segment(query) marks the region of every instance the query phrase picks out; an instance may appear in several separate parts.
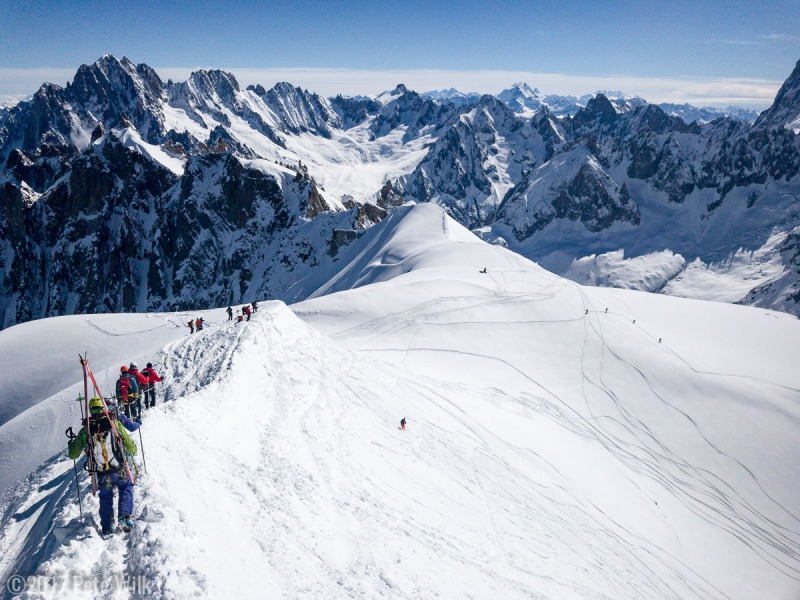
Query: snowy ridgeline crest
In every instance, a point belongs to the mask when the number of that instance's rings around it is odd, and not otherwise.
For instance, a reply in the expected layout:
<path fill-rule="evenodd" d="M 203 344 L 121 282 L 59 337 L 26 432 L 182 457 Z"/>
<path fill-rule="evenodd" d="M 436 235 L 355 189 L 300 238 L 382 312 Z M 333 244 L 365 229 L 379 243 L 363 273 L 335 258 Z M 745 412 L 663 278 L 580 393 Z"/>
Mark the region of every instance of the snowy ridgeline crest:
<path fill-rule="evenodd" d="M 625 260 L 669 251 L 717 270 L 744 251 L 764 254 L 773 235 L 782 234 L 786 250 L 773 252 L 770 267 L 745 290 L 737 273 L 727 273 L 736 290 L 728 299 L 800 313 L 797 256 L 788 237 L 800 223 L 797 208 L 800 162 L 800 68 L 795 69 L 768 110 L 753 123 L 728 116 L 687 122 L 688 109 L 663 108 L 613 91 L 579 98 L 573 111 L 566 101 L 519 84 L 495 97 L 455 93 L 419 94 L 401 85 L 373 98 L 324 98 L 286 83 L 242 89 L 232 74 L 217 70 L 196 71 L 184 82 L 163 81 L 151 67 L 109 55 L 81 67 L 66 88 L 46 83 L 31 97 L 0 112 L 0 205 L 5 217 L 0 226 L 0 327 L 46 316 L 98 311 L 125 311 L 203 307 L 265 295 L 292 301 L 314 291 L 294 285 L 322 264 L 333 273 L 336 252 L 405 201 L 434 202 L 485 239 L 502 244 L 558 273 L 574 272 L 571 261 L 624 249 Z M 699 286 L 682 285 L 682 294 L 707 297 Z M 650 291 L 673 291 L 665 282 Z M 599 275 L 592 282 L 620 280 Z"/>
<path fill-rule="evenodd" d="M 312 298 L 289 307 L 280 301 L 264 302 L 246 322 L 229 321 L 224 308 L 191 313 L 89 315 L 37 320 L 0 332 L 0 383 L 7 392 L 0 403 L 0 590 L 15 576 L 32 577 L 26 598 L 70 598 L 80 584 L 94 597 L 449 598 L 791 599 L 800 592 L 800 475 L 800 447 L 795 443 L 800 420 L 799 321 L 784 313 L 621 290 L 584 287 L 554 275 L 509 250 L 482 242 L 433 204 L 400 207 L 339 253 L 345 267 Z M 157 405 L 146 410 L 137 443 L 146 451 L 146 468 L 135 485 L 134 530 L 105 539 L 96 531 L 98 503 L 79 464 L 77 483 L 83 494 L 82 516 L 63 431 L 81 420 L 75 397 L 83 385 L 74 346 L 89 346 L 92 368 L 104 392 L 115 384 L 121 361 L 152 361 L 165 381 L 157 385 Z M 204 330 L 188 334 L 186 319 L 203 316 Z M 138 577 L 139 589 L 119 589 L 125 575 Z M 34 351 L 56 337 L 61 341 L 46 353 Z M 31 358 L 16 365 L 20 350 Z"/>

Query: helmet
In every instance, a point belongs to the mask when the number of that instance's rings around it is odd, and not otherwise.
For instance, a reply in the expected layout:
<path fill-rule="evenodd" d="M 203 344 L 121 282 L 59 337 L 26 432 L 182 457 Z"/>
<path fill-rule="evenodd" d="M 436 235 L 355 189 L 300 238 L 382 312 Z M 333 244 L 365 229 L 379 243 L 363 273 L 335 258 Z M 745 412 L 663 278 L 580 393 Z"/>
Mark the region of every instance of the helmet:
<path fill-rule="evenodd" d="M 136 370 L 138 370 L 138 366 L 137 363 L 133 362 L 131 362 L 129 366 L 129 369 Z"/>
<path fill-rule="evenodd" d="M 103 411 L 105 407 L 104 408 L 103 400 L 99 397 L 94 397 L 89 400 L 89 412 L 93 414 L 98 413 Z"/>
<path fill-rule="evenodd" d="M 146 366 L 148 368 L 152 368 L 153 366 L 151 362 L 148 362 Z"/>
<path fill-rule="evenodd" d="M 128 371 L 128 367 L 123 365 L 122 367 L 121 365 L 120 372 L 123 373 L 127 373 Z"/>

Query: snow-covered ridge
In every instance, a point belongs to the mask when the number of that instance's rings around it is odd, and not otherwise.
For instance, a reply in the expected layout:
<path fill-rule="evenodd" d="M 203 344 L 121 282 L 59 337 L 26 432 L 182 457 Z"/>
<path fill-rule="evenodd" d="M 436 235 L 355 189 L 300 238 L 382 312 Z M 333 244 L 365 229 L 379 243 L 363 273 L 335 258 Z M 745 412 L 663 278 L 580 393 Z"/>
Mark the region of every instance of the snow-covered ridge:
<path fill-rule="evenodd" d="M 172 341 L 145 339 L 131 358 L 152 360 L 165 378 L 156 409 L 146 413 L 142 431 L 148 471 L 137 484 L 134 532 L 104 542 L 93 528 L 97 506 L 82 478 L 85 518 L 79 518 L 71 463 L 62 451 L 47 459 L 0 502 L 0 585 L 13 574 L 37 576 L 45 599 L 69 578 L 84 577 L 101 596 L 112 596 L 115 577 L 139 575 L 151 596 L 396 597 L 516 597 L 712 598 L 795 597 L 800 590 L 798 455 L 800 376 L 797 371 L 799 322 L 788 315 L 758 309 L 612 289 L 584 288 L 547 272 L 517 254 L 479 241 L 435 205 L 404 206 L 364 235 L 367 245 L 342 251 L 347 266 L 335 292 L 288 308 L 280 302 L 264 302 L 248 324 L 229 323 L 222 309 L 205 312 L 208 328 L 192 335 L 174 328 Z M 140 335 L 136 315 L 105 315 L 99 329 L 71 318 L 39 321 L 40 336 L 69 340 L 62 332 L 78 334 L 81 342 L 123 348 Z M 80 369 L 64 347 L 65 366 L 74 372 L 45 369 L 62 359 L 31 351 L 28 368 L 62 385 L 80 382 Z M 48 435 L 63 448 L 63 433 L 31 420 L 34 433 L 17 439 L 19 453 L 37 449 Z M 23 373 L 0 370 L 0 384 L 21 374 L 15 398 L 27 400 L 35 393 Z M 0 332 L 0 348 L 12 332 L 30 330 L 31 323 Z M 102 353 L 96 352 L 95 371 L 103 374 Z M 406 432 L 397 429 L 401 417 L 409 419 Z M 15 340 L 41 343 L 25 333 Z"/>
<path fill-rule="evenodd" d="M 146 155 L 150 159 L 160 165 L 168 169 L 176 175 L 180 175 L 184 174 L 185 157 L 180 158 L 167 152 L 161 147 L 145 142 L 137 131 L 130 127 L 113 130 L 97 141 L 94 144 L 98 152 L 102 152 L 102 148 L 108 136 L 113 136 L 115 140 L 121 143 L 124 147 L 129 148 L 140 154 Z"/>

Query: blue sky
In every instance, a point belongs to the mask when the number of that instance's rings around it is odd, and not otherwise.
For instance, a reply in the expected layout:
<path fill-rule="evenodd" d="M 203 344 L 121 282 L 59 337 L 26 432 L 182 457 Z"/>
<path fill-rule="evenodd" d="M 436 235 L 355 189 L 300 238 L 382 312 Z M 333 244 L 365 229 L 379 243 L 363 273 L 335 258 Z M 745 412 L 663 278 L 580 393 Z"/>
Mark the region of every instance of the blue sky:
<path fill-rule="evenodd" d="M 680 2 L 621 1 L 501 2 L 485 1 L 323 2 L 118 2 L 0 1 L 0 94 L 32 93 L 45 78 L 63 84 L 79 65 L 110 53 L 154 66 L 162 75 L 181 77 L 197 66 L 231 69 L 241 80 L 295 75 L 291 82 L 324 93 L 376 93 L 405 76 L 415 89 L 453 86 L 494 93 L 514 82 L 516 73 L 547 93 L 584 93 L 611 87 L 602 82 L 627 84 L 625 92 L 644 96 L 686 92 L 691 101 L 701 97 L 724 101 L 730 96 L 751 100 L 774 93 L 800 58 L 800 1 L 760 3 L 737 0 Z"/>

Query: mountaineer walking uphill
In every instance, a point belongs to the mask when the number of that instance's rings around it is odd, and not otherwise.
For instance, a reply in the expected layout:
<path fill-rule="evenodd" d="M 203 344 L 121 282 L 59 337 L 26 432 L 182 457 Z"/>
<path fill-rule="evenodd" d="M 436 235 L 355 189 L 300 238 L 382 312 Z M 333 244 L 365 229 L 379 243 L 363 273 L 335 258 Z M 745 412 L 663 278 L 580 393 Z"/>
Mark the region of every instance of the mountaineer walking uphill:
<path fill-rule="evenodd" d="M 88 358 L 81 356 L 80 360 L 83 371 L 85 406 L 81 403 L 82 427 L 77 435 L 72 434 L 71 428 L 67 430 L 69 458 L 75 460 L 86 452 L 86 460 L 83 467 L 90 475 L 92 482 L 92 493 L 100 496 L 100 519 L 103 536 L 113 532 L 113 501 L 114 489 L 118 489 L 118 521 L 124 532 L 130 531 L 132 525 L 131 516 L 133 512 L 133 487 L 136 482 L 130 466 L 132 458 L 138 451 L 137 446 L 126 431 L 137 431 L 140 425 L 132 422 L 106 403 L 88 363 Z M 93 388 L 93 397 L 89 400 L 89 381 Z"/>
<path fill-rule="evenodd" d="M 119 523 L 124 532 L 130 531 L 132 525 L 131 516 L 133 512 L 133 490 L 134 482 L 128 467 L 128 455 L 134 455 L 138 452 L 135 443 L 125 430 L 136 431 L 139 426 L 123 416 L 118 419 L 100 397 L 93 397 L 88 404 L 89 414 L 78 434 L 69 441 L 68 446 L 69 457 L 74 460 L 79 458 L 84 451 L 87 457 L 84 467 L 91 475 L 99 492 L 101 530 L 104 535 L 112 534 L 114 513 L 113 506 L 114 489 L 118 489 L 118 507 Z"/>
<path fill-rule="evenodd" d="M 128 368 L 128 374 L 131 380 L 135 380 L 138 389 L 133 393 L 132 412 L 135 412 L 135 416 L 131 417 L 141 424 L 142 401 L 144 398 L 146 408 L 147 399 L 146 396 L 150 384 L 149 377 L 139 372 L 137 363 L 131 362 Z"/>
<path fill-rule="evenodd" d="M 139 387 L 137 377 L 130 374 L 127 366 L 120 367 L 120 376 L 116 384 L 116 393 L 117 401 L 122 407 L 127 417 L 134 419 L 140 419 L 141 405 L 138 397 L 139 391 Z"/>
<path fill-rule="evenodd" d="M 152 363 L 148 362 L 145 369 L 140 372 L 149 379 L 147 389 L 142 392 L 141 391 L 144 402 L 144 408 L 151 408 L 155 407 L 155 383 L 164 381 L 157 373 L 153 367 Z"/>

